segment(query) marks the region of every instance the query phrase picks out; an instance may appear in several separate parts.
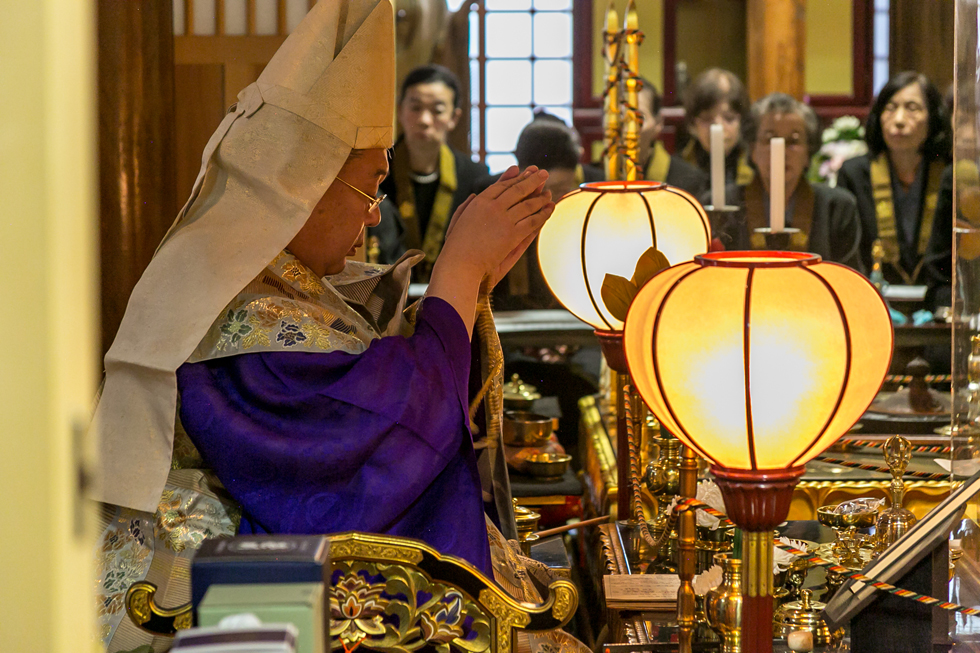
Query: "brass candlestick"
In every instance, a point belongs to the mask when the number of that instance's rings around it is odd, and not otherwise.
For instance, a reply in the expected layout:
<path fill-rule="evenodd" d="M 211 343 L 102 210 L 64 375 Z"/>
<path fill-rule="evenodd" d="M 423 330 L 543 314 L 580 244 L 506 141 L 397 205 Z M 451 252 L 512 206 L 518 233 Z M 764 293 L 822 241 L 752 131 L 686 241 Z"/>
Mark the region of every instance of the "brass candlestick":
<path fill-rule="evenodd" d="M 892 476 L 890 487 L 891 506 L 879 514 L 876 524 L 876 553 L 880 554 L 909 530 L 917 521 L 915 515 L 908 510 L 904 508 L 903 504 L 906 488 L 902 477 L 911 459 L 911 444 L 906 438 L 899 436 L 893 436 L 887 440 L 884 449 L 884 456 Z"/>

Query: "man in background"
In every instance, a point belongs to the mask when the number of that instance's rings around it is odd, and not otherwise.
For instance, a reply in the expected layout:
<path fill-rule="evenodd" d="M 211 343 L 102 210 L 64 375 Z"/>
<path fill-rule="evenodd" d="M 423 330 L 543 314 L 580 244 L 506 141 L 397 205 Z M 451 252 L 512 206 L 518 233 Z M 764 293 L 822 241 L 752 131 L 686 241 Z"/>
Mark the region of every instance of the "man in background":
<path fill-rule="evenodd" d="M 451 216 L 473 191 L 473 182 L 488 172 L 486 165 L 473 162 L 468 155 L 454 150 L 447 143 L 448 135 L 456 126 L 460 116 L 460 86 L 457 78 L 449 69 L 436 65 L 427 65 L 415 69 L 406 76 L 400 92 L 397 114 L 402 133 L 393 150 L 389 176 L 381 184 L 381 191 L 387 194 L 390 201 L 383 203 L 381 223 L 369 231 L 369 236 L 378 237 L 379 263 L 393 263 L 408 249 L 421 249 L 425 255 L 425 260 L 413 270 L 413 281 L 427 282 L 443 244 Z"/>

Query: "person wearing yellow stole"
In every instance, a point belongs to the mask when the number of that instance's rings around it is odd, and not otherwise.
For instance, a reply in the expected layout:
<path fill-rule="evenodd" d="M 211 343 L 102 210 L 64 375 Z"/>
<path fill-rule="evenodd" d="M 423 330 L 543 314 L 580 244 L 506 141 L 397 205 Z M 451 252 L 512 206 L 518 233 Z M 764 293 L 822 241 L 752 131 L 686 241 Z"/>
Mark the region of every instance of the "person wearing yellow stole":
<path fill-rule="evenodd" d="M 403 132 L 392 152 L 391 171 L 380 187 L 390 200 L 382 209 L 381 223 L 368 232 L 379 239 L 379 263 L 393 263 L 408 249 L 422 249 L 425 260 L 413 269 L 413 280 L 428 281 L 433 265 L 442 248 L 451 217 L 474 189 L 473 181 L 489 172 L 484 164 L 472 161 L 469 154 L 455 151 L 447 143 L 448 135 L 455 128 L 461 114 L 459 81 L 451 71 L 439 65 L 427 65 L 412 70 L 403 82 L 399 98 L 397 117 Z"/>
<path fill-rule="evenodd" d="M 755 173 L 748 161 L 748 155 L 741 137 L 742 123 L 747 116 L 750 102 L 743 83 L 734 73 L 718 68 L 711 68 L 700 74 L 686 91 L 685 108 L 685 128 L 690 139 L 681 151 L 681 157 L 710 176 L 710 130 L 712 124 L 720 124 L 723 129 L 725 154 L 725 183 L 743 186 L 750 184 Z"/>
<path fill-rule="evenodd" d="M 192 192 L 135 288 L 116 337 L 105 358 L 105 380 L 91 428 L 101 457 L 90 496 L 102 504 L 103 529 L 93 553 L 101 639 L 111 653 L 147 645 L 157 652 L 169 649 L 173 640 L 148 634 L 125 615 L 126 591 L 139 580 L 157 585 L 157 605 L 174 608 L 190 599 L 190 560 L 204 539 L 251 533 L 328 533 L 354 530 L 418 538 L 490 575 L 509 571 L 498 533 L 485 516 L 497 517 L 502 530 L 514 522 L 500 438 L 502 360 L 486 294 L 528 247 L 553 209 L 545 171 L 510 169 L 482 195 L 469 197 L 455 215 L 424 301 L 405 312 L 409 268 L 422 257 L 414 251 L 392 266 L 349 260 L 379 216 L 379 186 L 387 171 L 394 130 L 394 12 L 390 0 L 321 0 L 287 38 L 256 81 L 243 90 L 207 144 Z"/>
<path fill-rule="evenodd" d="M 751 160 L 758 172 L 750 183 L 744 186 L 731 184 L 726 187 L 726 203 L 743 208 L 716 230 L 715 235 L 728 250 L 767 249 L 764 236 L 755 230 L 769 226 L 770 209 L 769 204 L 771 178 L 770 143 L 771 138 L 783 138 L 785 142 L 785 225 L 799 230 L 791 239 L 789 249 L 817 253 L 825 260 L 843 264 L 863 272 L 859 251 L 861 229 L 854 197 L 847 191 L 822 184 L 809 184 L 804 174 L 814 153 L 819 147 L 820 132 L 817 116 L 809 106 L 785 94 L 772 93 L 753 104 L 743 132 L 746 143 L 751 143 Z"/>
<path fill-rule="evenodd" d="M 662 97 L 656 86 L 644 77 L 638 99 L 638 107 L 644 121 L 640 135 L 639 163 L 646 180 L 663 182 L 680 188 L 697 197 L 708 188 L 708 174 L 679 156 L 670 154 L 659 139 L 664 126 L 664 120 L 661 114 Z"/>
<path fill-rule="evenodd" d="M 853 193 L 857 200 L 862 227 L 861 256 L 866 268 L 871 270 L 873 245 L 879 240 L 884 250 L 883 273 L 887 282 L 901 284 L 920 284 L 928 282 L 928 274 L 922 274 L 930 259 L 927 255 L 941 189 L 943 170 L 949 162 L 951 146 L 951 126 L 939 92 L 925 76 L 916 72 L 902 72 L 890 79 L 880 91 L 867 118 L 865 138 L 869 149 L 869 154 L 845 161 L 838 174 L 837 186 Z M 937 238 L 952 239 L 952 234 L 937 234 Z M 942 222 L 949 226 L 952 217 L 943 217 Z"/>

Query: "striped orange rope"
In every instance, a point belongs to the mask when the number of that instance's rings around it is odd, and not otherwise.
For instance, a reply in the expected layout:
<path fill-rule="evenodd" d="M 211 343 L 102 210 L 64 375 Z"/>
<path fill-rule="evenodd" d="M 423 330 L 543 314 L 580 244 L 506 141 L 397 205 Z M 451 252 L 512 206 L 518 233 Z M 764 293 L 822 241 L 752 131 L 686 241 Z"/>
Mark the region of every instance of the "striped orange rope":
<path fill-rule="evenodd" d="M 817 456 L 816 460 L 827 463 L 835 464 L 846 467 L 878 472 L 886 474 L 890 473 L 889 468 L 865 463 L 861 463 L 823 456 Z M 907 477 L 931 480 L 949 480 L 949 473 L 935 473 L 916 471 L 906 471 L 902 477 Z"/>
<path fill-rule="evenodd" d="M 853 571 L 809 553 L 776 541 L 775 546 L 789 553 L 802 558 L 811 564 L 823 567 L 852 579 L 864 582 L 878 590 L 883 591 L 928 605 L 933 605 L 949 611 L 953 611 L 975 616 L 980 614 L 980 609 L 972 608 L 964 606 L 896 587 L 890 584 L 881 581 L 877 581 L 858 572 Z"/>
<path fill-rule="evenodd" d="M 923 604 L 936 606 L 948 611 L 954 611 L 973 616 L 980 615 L 980 609 L 968 607 L 896 587 L 890 584 L 875 580 L 862 574 L 843 567 L 835 563 L 782 543 L 777 540 L 774 545 L 789 553 L 804 559 L 812 565 L 821 566 L 852 579 L 867 583 L 875 589 L 913 600 Z M 695 499 L 679 499 L 676 510 L 682 506 L 697 508 L 714 516 L 722 518 L 727 521 L 727 517 L 719 511 Z"/>
<path fill-rule="evenodd" d="M 949 453 L 952 447 L 937 445 L 914 445 L 910 448 L 912 452 L 935 454 L 936 453 Z M 845 443 L 861 447 L 876 448 L 880 449 L 884 447 L 884 442 L 876 440 L 847 440 Z"/>

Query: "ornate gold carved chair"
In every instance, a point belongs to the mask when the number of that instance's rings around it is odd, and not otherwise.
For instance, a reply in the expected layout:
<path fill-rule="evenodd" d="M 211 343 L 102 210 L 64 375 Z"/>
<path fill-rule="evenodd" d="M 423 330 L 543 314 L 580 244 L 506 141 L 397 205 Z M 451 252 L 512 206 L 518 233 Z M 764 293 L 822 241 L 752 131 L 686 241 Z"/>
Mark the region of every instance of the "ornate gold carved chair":
<path fill-rule="evenodd" d="M 412 539 L 354 532 L 331 535 L 330 637 L 333 649 L 351 651 L 356 648 L 387 653 L 403 653 L 431 647 L 440 653 L 512 653 L 516 631 L 542 632 L 565 626 L 577 608 L 578 594 L 574 584 L 559 579 L 549 586 L 547 599 L 541 605 L 518 602 L 469 564 L 455 557 L 441 555 L 431 547 Z M 126 601 L 127 614 L 138 626 L 155 634 L 171 634 L 191 624 L 191 604 L 172 609 L 162 609 L 153 602 L 155 587 L 149 583 L 136 583 L 128 591 Z"/>

